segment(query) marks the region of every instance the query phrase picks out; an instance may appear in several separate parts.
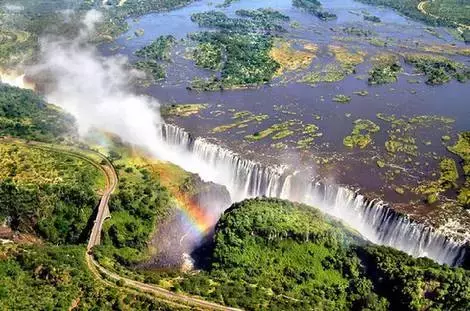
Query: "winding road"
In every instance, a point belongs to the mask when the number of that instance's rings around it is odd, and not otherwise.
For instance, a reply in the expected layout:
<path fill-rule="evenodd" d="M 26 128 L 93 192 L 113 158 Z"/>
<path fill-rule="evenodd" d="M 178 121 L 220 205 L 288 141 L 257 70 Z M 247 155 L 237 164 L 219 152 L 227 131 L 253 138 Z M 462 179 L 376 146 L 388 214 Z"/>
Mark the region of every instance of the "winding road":
<path fill-rule="evenodd" d="M 232 308 L 215 303 L 206 301 L 192 296 L 175 293 L 160 287 L 123 277 L 114 272 L 108 270 L 100 265 L 92 256 L 92 248 L 101 243 L 100 239 L 103 222 L 111 216 L 108 205 L 111 194 L 115 191 L 118 183 L 118 179 L 116 171 L 111 162 L 103 155 L 97 151 L 85 149 L 75 150 L 71 147 L 47 144 L 41 142 L 27 141 L 6 137 L 0 137 L 0 142 L 5 142 L 19 144 L 33 148 L 62 153 L 79 159 L 87 162 L 103 172 L 106 178 L 106 187 L 102 193 L 93 227 L 88 242 L 86 254 L 86 261 L 89 269 L 96 277 L 108 286 L 123 289 L 133 294 L 150 296 L 157 300 L 163 301 L 170 305 L 196 310 L 219 310 L 240 311 L 241 309 Z M 93 159 L 91 155 L 101 160 L 101 163 L 95 159 Z M 118 286 L 116 282 L 120 282 L 122 286 Z"/>

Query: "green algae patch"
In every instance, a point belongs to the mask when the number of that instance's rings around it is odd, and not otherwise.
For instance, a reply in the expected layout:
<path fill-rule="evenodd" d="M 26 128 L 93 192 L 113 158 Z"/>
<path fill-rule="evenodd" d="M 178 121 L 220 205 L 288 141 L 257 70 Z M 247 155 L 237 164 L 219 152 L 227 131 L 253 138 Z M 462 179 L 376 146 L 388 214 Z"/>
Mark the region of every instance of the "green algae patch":
<path fill-rule="evenodd" d="M 207 108 L 209 104 L 173 104 L 170 106 L 166 106 L 162 107 L 162 114 L 164 115 L 171 116 L 186 117 L 197 114 L 202 110 Z"/>
<path fill-rule="evenodd" d="M 375 133 L 380 131 L 380 127 L 371 120 L 362 119 L 358 119 L 354 121 L 354 126 L 351 135 L 346 136 L 343 140 L 343 144 L 347 147 L 351 148 L 358 147 L 362 149 L 368 146 L 372 142 L 372 138 L 371 134 Z"/>
<path fill-rule="evenodd" d="M 351 99 L 351 97 L 343 94 L 338 94 L 333 97 L 333 101 L 336 102 L 346 104 L 344 103 L 349 103 Z"/>
<path fill-rule="evenodd" d="M 398 56 L 388 53 L 382 53 L 377 55 L 373 59 L 373 66 L 369 73 L 368 83 L 371 85 L 384 84 L 389 83 L 393 83 L 397 81 L 397 77 L 400 72 L 402 72 L 402 68 L 399 61 Z"/>

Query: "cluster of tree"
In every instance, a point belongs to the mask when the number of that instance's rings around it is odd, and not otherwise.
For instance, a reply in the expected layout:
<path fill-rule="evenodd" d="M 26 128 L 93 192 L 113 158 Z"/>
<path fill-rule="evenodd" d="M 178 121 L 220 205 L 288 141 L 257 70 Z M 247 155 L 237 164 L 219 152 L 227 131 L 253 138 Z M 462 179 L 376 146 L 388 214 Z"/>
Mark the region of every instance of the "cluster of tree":
<path fill-rule="evenodd" d="M 26 139 L 44 141 L 56 141 L 62 139 L 67 136 L 75 135 L 76 130 L 75 121 L 72 117 L 56 107 L 46 103 L 37 95 L 34 92 L 0 84 L 0 136 L 11 136 L 20 137 Z"/>
<path fill-rule="evenodd" d="M 149 45 L 142 48 L 138 50 L 135 54 L 139 57 L 145 59 L 140 61 L 136 62 L 135 67 L 146 72 L 151 75 L 154 80 L 156 81 L 164 79 L 166 75 L 165 69 L 161 63 L 162 61 L 169 62 L 171 59 L 171 50 L 177 40 L 171 35 L 165 36 L 160 36 Z"/>
<path fill-rule="evenodd" d="M 268 31 L 284 32 L 285 30 L 282 26 L 277 23 L 280 21 L 285 21 L 286 16 L 276 11 L 264 9 L 257 10 L 240 10 L 236 11 L 236 14 L 246 18 L 231 18 L 227 16 L 222 12 L 218 11 L 210 11 L 191 15 L 191 20 L 202 27 L 212 27 L 232 32 L 244 33 L 249 32 L 270 32 Z"/>
<path fill-rule="evenodd" d="M 379 84 L 383 84 L 396 82 L 398 74 L 402 71 L 402 68 L 399 59 L 395 55 L 387 54 L 377 56 L 373 66 L 369 73 L 368 83 L 372 85 Z"/>
<path fill-rule="evenodd" d="M 170 61 L 170 53 L 173 46 L 176 40 L 171 34 L 166 36 L 160 36 L 149 45 L 142 48 L 135 52 L 136 56 L 141 57 L 146 59 L 157 60 L 162 61 L 160 60 Z"/>
<path fill-rule="evenodd" d="M 293 0 L 293 5 L 296 7 L 301 8 L 312 14 L 325 21 L 328 20 L 333 20 L 337 18 L 336 14 L 326 11 L 325 12 L 322 8 L 321 2 L 317 0 Z"/>
<path fill-rule="evenodd" d="M 167 305 L 163 302 L 141 295 L 131 294 L 127 291 L 120 289 L 118 285 L 112 287 L 97 283 L 95 278 L 89 270 L 85 261 L 85 248 L 81 246 L 35 246 L 5 245 L 0 247 L 0 301 L 0 310 L 66 310 L 70 309 L 85 310 L 181 310 L 173 305 Z"/>
<path fill-rule="evenodd" d="M 138 169 L 134 167 L 118 167 L 120 176 L 119 187 L 116 193 L 112 195 L 109 205 L 113 217 L 104 224 L 102 235 L 102 239 L 103 245 L 96 248 L 95 252 L 97 259 L 109 258 L 124 266 L 130 266 L 137 263 L 145 258 L 148 250 L 147 243 L 150 239 L 150 235 L 154 231 L 157 220 L 165 217 L 170 209 L 170 196 L 167 190 L 160 184 L 158 179 L 153 176 L 150 171 L 145 168 Z"/>
<path fill-rule="evenodd" d="M 426 75 L 427 79 L 426 83 L 432 85 L 437 85 L 446 83 L 453 79 L 455 79 L 461 82 L 465 82 L 470 79 L 470 68 L 460 63 L 454 61 L 443 56 L 438 56 L 427 54 L 405 54 L 405 62 L 413 65 L 417 71 Z"/>
<path fill-rule="evenodd" d="M 5 220 L 13 230 L 36 234 L 48 241 L 57 244 L 81 243 L 87 239 L 89 219 L 98 200 L 96 192 L 102 182 L 101 173 L 95 167 L 88 163 L 60 153 L 38 149 L 30 149 L 5 143 L 0 150 L 2 168 L 0 172 L 0 219 Z"/>
<path fill-rule="evenodd" d="M 175 288 L 208 298 L 232 306 L 237 306 L 249 310 L 263 310 L 267 309 L 286 310 L 314 309 L 333 310 L 466 310 L 470 307 L 470 271 L 439 265 L 428 259 L 415 259 L 399 251 L 384 247 L 371 245 L 354 232 L 310 207 L 274 199 L 254 199 L 235 204 L 225 213 L 217 225 L 211 257 L 211 267 L 205 272 L 185 277 Z"/>
<path fill-rule="evenodd" d="M 459 138 L 455 145 L 448 147 L 449 151 L 450 151 L 456 154 L 461 158 L 461 162 L 465 178 L 465 181 L 458 191 L 457 201 L 465 208 L 470 209 L 470 131 L 459 133 Z"/>
<path fill-rule="evenodd" d="M 274 76 L 280 65 L 268 55 L 273 45 L 272 30 L 279 31 L 284 30 L 277 22 L 288 20 L 288 17 L 276 11 L 265 9 L 257 10 L 240 10 L 236 12 L 241 18 L 231 18 L 220 12 L 213 11 L 195 14 L 191 18 L 201 26 L 218 28 L 220 30 L 213 32 L 203 32 L 192 34 L 190 38 L 199 43 L 193 55 L 197 65 L 210 69 L 221 69 L 220 77 L 213 77 L 207 80 L 201 79 L 195 79 L 191 85 L 191 89 L 204 90 L 217 90 L 239 86 L 254 85 L 269 82 Z"/>

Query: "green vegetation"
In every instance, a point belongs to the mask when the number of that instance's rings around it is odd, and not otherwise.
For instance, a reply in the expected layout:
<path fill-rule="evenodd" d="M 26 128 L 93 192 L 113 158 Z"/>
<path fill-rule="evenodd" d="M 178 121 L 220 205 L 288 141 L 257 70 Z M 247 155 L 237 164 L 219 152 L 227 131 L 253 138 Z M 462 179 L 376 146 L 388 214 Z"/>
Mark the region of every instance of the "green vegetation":
<path fill-rule="evenodd" d="M 0 285 L 0 310 L 67 310 L 71 309 L 88 310 L 181 310 L 173 305 L 169 305 L 143 295 L 130 294 L 122 290 L 117 286 L 105 286 L 97 282 L 95 277 L 89 270 L 85 261 L 85 248 L 80 246 L 31 246 L 6 244 L 0 247 L 0 277 L 2 281 Z"/>
<path fill-rule="evenodd" d="M 143 71 L 147 73 L 152 77 L 154 81 L 158 81 L 162 80 L 166 78 L 166 73 L 165 69 L 162 65 L 157 62 L 153 60 L 148 60 L 144 61 L 139 61 L 135 63 L 135 68 Z"/>
<path fill-rule="evenodd" d="M 397 81 L 397 76 L 402 70 L 400 63 L 397 56 L 392 54 L 380 54 L 375 56 L 372 69 L 369 72 L 369 76 L 368 81 L 370 85 L 379 84 L 392 83 Z"/>
<path fill-rule="evenodd" d="M 380 23 L 381 21 L 382 20 L 378 17 L 373 15 L 364 15 L 364 20 L 366 21 L 370 21 L 374 23 Z"/>
<path fill-rule="evenodd" d="M 456 13 L 462 10 L 462 4 L 459 5 L 450 10 L 448 18 L 441 18 L 437 19 L 431 16 L 424 14 L 418 10 L 417 5 L 418 7 L 419 0 L 357 0 L 360 2 L 375 5 L 385 6 L 390 7 L 409 17 L 426 22 L 432 25 L 454 26 L 452 20 L 452 16 L 460 13 Z M 443 3 L 447 3 L 458 2 L 458 0 L 438 0 L 433 2 Z"/>
<path fill-rule="evenodd" d="M 261 114 L 255 115 L 248 111 L 245 111 L 241 112 L 236 112 L 232 118 L 233 119 L 238 119 L 238 121 L 228 124 L 222 125 L 215 127 L 212 131 L 213 133 L 224 132 L 230 129 L 239 127 L 238 128 L 246 126 L 248 123 L 255 122 L 260 123 L 265 120 L 269 118 L 269 116 L 265 114 Z"/>
<path fill-rule="evenodd" d="M 448 82 L 454 78 L 461 82 L 464 82 L 470 79 L 470 69 L 464 65 L 451 60 L 445 57 L 426 54 L 405 54 L 405 62 L 413 65 L 417 71 L 426 75 L 427 79 L 426 83 L 433 85 L 443 84 Z"/>
<path fill-rule="evenodd" d="M 276 74 L 279 75 L 286 71 L 292 71 L 304 69 L 308 67 L 311 63 L 315 56 L 315 53 L 317 49 L 317 46 L 310 43 L 304 45 L 304 50 L 298 50 L 292 47 L 293 43 L 288 41 L 284 39 L 276 39 L 270 52 L 270 57 L 280 65 L 280 66 Z"/>
<path fill-rule="evenodd" d="M 212 69 L 220 69 L 220 78 L 214 76 L 208 79 L 198 78 L 192 81 L 190 89 L 209 91 L 220 90 L 227 88 L 234 88 L 260 84 L 268 82 L 274 77 L 279 68 L 279 64 L 269 55 L 273 45 L 273 36 L 268 32 L 273 31 L 283 31 L 283 28 L 276 22 L 285 20 L 287 17 L 278 12 L 266 9 L 261 9 L 252 11 L 242 10 L 236 12 L 245 18 L 230 18 L 221 12 L 213 11 L 193 14 L 190 18 L 201 26 L 218 28 L 216 32 L 201 32 L 190 35 L 191 39 L 199 43 L 194 54 L 197 66 Z"/>
<path fill-rule="evenodd" d="M 306 136 L 303 138 L 297 141 L 297 148 L 300 149 L 306 149 L 310 147 L 313 143 L 315 139 L 315 138 L 323 136 L 323 133 L 319 132 L 319 128 L 317 125 L 313 124 L 308 124 L 303 127 L 302 134 Z"/>
<path fill-rule="evenodd" d="M 170 116 L 187 117 L 192 115 L 197 114 L 202 110 L 208 107 L 208 105 L 206 104 L 173 104 L 169 106 L 162 106 L 161 111 L 162 115 L 166 116 Z"/>
<path fill-rule="evenodd" d="M 330 83 L 342 80 L 348 75 L 356 73 L 356 66 L 364 62 L 365 52 L 358 50 L 352 50 L 342 46 L 334 45 L 330 45 L 328 48 L 330 53 L 334 55 L 335 59 L 335 62 L 329 63 L 322 67 L 320 71 L 314 71 L 309 73 L 302 78 L 301 82 L 309 83 L 314 85 L 320 82 L 325 82 Z"/>
<path fill-rule="evenodd" d="M 268 31 L 277 31 L 282 32 L 286 30 L 277 23 L 285 20 L 286 16 L 276 11 L 265 9 L 260 9 L 258 10 L 240 10 L 236 11 L 236 14 L 244 18 L 231 18 L 227 16 L 222 12 L 218 11 L 210 11 L 191 15 L 191 20 L 202 27 L 210 27 L 233 32 L 241 33 L 261 31 L 265 32 Z"/>
<path fill-rule="evenodd" d="M 360 91 L 356 91 L 352 92 L 356 95 L 361 96 L 366 96 L 370 93 L 366 90 L 358 90 Z"/>
<path fill-rule="evenodd" d="M 325 21 L 330 20 L 336 19 L 337 17 L 336 15 L 330 12 L 322 10 L 322 6 L 320 2 L 317 0 L 293 0 L 292 2 L 294 6 L 303 9 L 311 14 L 315 15 L 316 16 L 320 19 Z"/>
<path fill-rule="evenodd" d="M 272 45 L 272 41 L 271 37 L 257 34 L 229 34 L 218 32 L 213 33 L 204 33 L 192 38 L 203 43 L 210 43 L 223 49 L 226 59 L 222 66 L 220 83 L 223 88 L 232 88 L 236 86 L 243 86 L 264 83 L 270 81 L 273 77 L 279 66 L 269 55 Z M 193 83 L 191 88 L 200 89 L 199 86 Z"/>
<path fill-rule="evenodd" d="M 344 145 L 350 148 L 358 147 L 362 149 L 368 146 L 372 141 L 371 134 L 376 133 L 380 130 L 380 127 L 370 120 L 360 119 L 354 120 L 354 126 L 351 135 L 346 136 L 343 140 Z"/>
<path fill-rule="evenodd" d="M 37 95 L 34 92 L 0 84 L 0 136 L 11 136 L 20 137 L 26 139 L 42 141 L 60 141 L 75 134 L 74 120 L 72 116 L 68 115 L 55 106 L 47 104 Z"/>
<path fill-rule="evenodd" d="M 295 132 L 290 129 L 291 125 L 292 126 L 301 122 L 297 120 L 290 120 L 280 123 L 271 125 L 271 126 L 261 131 L 256 132 L 253 134 L 245 136 L 245 140 L 246 139 L 250 141 L 255 141 L 260 140 L 269 136 L 273 134 L 272 139 L 275 140 L 282 139 L 293 134 Z"/>
<path fill-rule="evenodd" d="M 212 263 L 208 271 L 186 276 L 172 287 L 233 306 L 249 310 L 420 310 L 426 309 L 445 310 L 466 310 L 470 305 L 469 271 L 441 266 L 427 259 L 415 259 L 401 252 L 385 247 L 369 245 L 354 232 L 332 219 L 325 216 L 314 208 L 275 199 L 253 199 L 234 204 L 222 217 L 216 228 L 215 243 L 211 258 Z"/>
<path fill-rule="evenodd" d="M 470 25 L 470 8 L 467 2 L 460 0 L 440 0 L 436 1 L 430 1 L 425 4 L 425 11 L 431 15 L 437 16 L 441 19 L 443 24 L 449 24 L 454 22 L 466 25 Z M 441 23 L 441 21 L 438 22 Z"/>
<path fill-rule="evenodd" d="M 157 60 L 162 61 L 160 60 L 170 61 L 170 53 L 173 46 L 176 40 L 172 35 L 168 35 L 166 36 L 160 36 L 149 45 L 144 47 L 140 49 L 136 52 L 136 56 L 141 57 L 146 59 Z"/>
<path fill-rule="evenodd" d="M 336 102 L 346 104 L 344 103 L 349 103 L 351 99 L 351 97 L 343 94 L 338 94 L 333 97 L 333 101 Z"/>
<path fill-rule="evenodd" d="M 217 70 L 221 69 L 222 63 L 222 47 L 209 42 L 206 43 L 202 43 L 198 45 L 194 51 L 193 56 L 195 60 L 196 65 L 200 67 L 213 70 Z"/>
<path fill-rule="evenodd" d="M 445 158 L 443 159 L 442 159 L 439 165 L 440 169 L 440 175 L 439 182 L 442 188 L 447 189 L 454 188 L 458 187 L 457 186 L 456 182 L 459 176 L 458 173 L 456 164 L 454 160 L 449 158 Z"/>
<path fill-rule="evenodd" d="M 120 159 L 115 162 L 118 169 L 119 181 L 119 187 L 116 192 L 112 195 L 109 205 L 112 214 L 112 218 L 104 223 L 102 234 L 102 245 L 94 248 L 94 253 L 98 260 L 105 262 L 113 261 L 123 266 L 129 266 L 137 263 L 148 257 L 148 248 L 147 244 L 151 235 L 154 231 L 157 219 L 164 219 L 171 207 L 169 203 L 170 199 L 170 195 L 164 186 L 162 186 L 158 177 L 152 171 L 145 167 L 133 165 L 124 159 Z"/>
<path fill-rule="evenodd" d="M 268 8 L 259 8 L 261 9 L 253 10 L 244 10 L 246 9 L 237 10 L 236 13 L 239 16 L 244 17 L 251 18 L 258 21 L 263 21 L 266 23 L 268 23 L 276 21 L 283 22 L 287 22 L 291 19 L 287 16 L 283 14 L 278 11 Z"/>
<path fill-rule="evenodd" d="M 165 68 L 158 62 L 164 61 L 169 62 L 171 59 L 171 50 L 177 40 L 171 35 L 165 36 L 160 36 L 149 45 L 142 48 L 138 50 L 135 54 L 139 57 L 145 59 L 140 61 L 136 62 L 135 67 L 140 70 L 146 72 L 151 75 L 154 81 L 163 80 L 166 76 Z"/>
<path fill-rule="evenodd" d="M 88 233 L 87 223 L 98 201 L 96 194 L 97 190 L 104 187 L 104 178 L 101 171 L 87 161 L 78 159 L 72 156 L 42 147 L 8 142 L 0 142 L 0 207 L 0 217 L 2 221 L 7 220 L 10 227 L 21 232 L 37 234 L 41 237 L 55 244 L 62 244 L 83 242 Z"/>
<path fill-rule="evenodd" d="M 454 153 L 459 156 L 462 160 L 462 164 L 463 170 L 465 177 L 465 181 L 463 186 L 459 190 L 457 198 L 459 204 L 466 208 L 470 208 L 470 132 L 461 132 L 459 136 L 458 140 L 455 145 L 448 147 L 448 150 Z"/>
<path fill-rule="evenodd" d="M 223 0 L 225 1 L 221 4 L 216 6 L 219 7 L 229 7 L 233 2 L 237 2 L 241 0 Z"/>

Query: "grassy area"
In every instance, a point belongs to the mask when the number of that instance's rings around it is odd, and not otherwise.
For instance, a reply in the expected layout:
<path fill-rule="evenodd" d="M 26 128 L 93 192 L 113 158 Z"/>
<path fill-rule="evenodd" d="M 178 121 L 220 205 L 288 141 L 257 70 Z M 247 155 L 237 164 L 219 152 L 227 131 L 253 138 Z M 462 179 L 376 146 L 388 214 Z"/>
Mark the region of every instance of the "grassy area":
<path fill-rule="evenodd" d="M 293 48 L 291 43 L 283 39 L 276 39 L 270 52 L 270 57 L 280 65 L 279 69 L 277 70 L 276 75 L 281 75 L 283 72 L 299 70 L 307 68 L 311 63 L 315 56 L 317 46 L 312 44 L 308 46 L 308 49 L 304 50 L 298 50 Z"/>
<path fill-rule="evenodd" d="M 303 82 L 314 85 L 321 82 L 331 83 L 343 80 L 347 76 L 356 72 L 356 66 L 364 62 L 365 52 L 358 50 L 351 50 L 343 46 L 335 45 L 327 46 L 329 51 L 335 58 L 335 62 L 326 64 L 319 69 L 306 74 L 299 82 Z"/>

